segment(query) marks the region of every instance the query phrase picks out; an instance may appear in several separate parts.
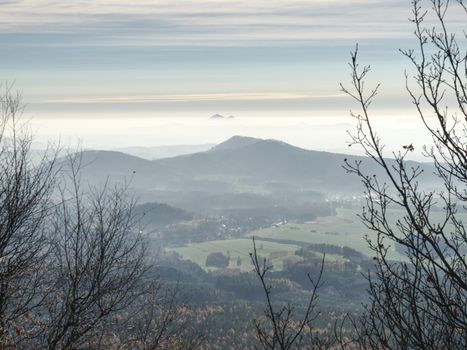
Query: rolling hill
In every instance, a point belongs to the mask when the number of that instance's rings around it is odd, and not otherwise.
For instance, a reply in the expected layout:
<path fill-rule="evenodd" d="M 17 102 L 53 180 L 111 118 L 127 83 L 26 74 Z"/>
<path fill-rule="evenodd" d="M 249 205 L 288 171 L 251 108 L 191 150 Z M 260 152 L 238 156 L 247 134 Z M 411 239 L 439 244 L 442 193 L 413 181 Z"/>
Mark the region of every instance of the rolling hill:
<path fill-rule="evenodd" d="M 166 146 L 144 147 L 127 147 L 115 149 L 114 151 L 125 153 L 145 159 L 152 160 L 171 157 L 193 153 L 202 152 L 206 151 L 210 149 L 216 145 L 210 144 L 203 144 L 201 145 L 170 145 Z"/>
<path fill-rule="evenodd" d="M 351 161 L 362 161 L 369 174 L 382 175 L 381 170 L 365 157 L 348 156 L 341 154 L 307 150 L 276 140 L 267 140 L 245 137 L 235 136 L 207 151 L 157 160 L 147 160 L 119 152 L 97 151 L 87 151 L 83 153 L 83 162 L 86 166 L 83 172 L 84 177 L 93 183 L 109 179 L 119 181 L 125 178 L 131 181 L 132 186 L 141 193 L 170 194 L 177 196 L 188 193 L 208 193 L 213 194 L 236 193 L 252 193 L 262 197 L 274 193 L 311 193 L 342 194 L 361 193 L 362 189 L 359 179 L 346 173 L 342 167 L 345 157 Z M 429 182 L 433 178 L 427 170 Z M 429 170 L 428 165 L 421 165 Z"/>

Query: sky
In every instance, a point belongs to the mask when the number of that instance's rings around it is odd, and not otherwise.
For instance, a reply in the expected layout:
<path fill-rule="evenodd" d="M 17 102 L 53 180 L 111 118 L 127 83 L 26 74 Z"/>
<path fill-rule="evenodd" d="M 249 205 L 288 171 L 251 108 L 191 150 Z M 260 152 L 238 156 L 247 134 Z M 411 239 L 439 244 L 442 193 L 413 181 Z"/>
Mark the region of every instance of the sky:
<path fill-rule="evenodd" d="M 84 146 L 102 148 L 219 142 L 234 134 L 281 139 L 303 147 L 342 151 L 346 149 L 345 133 L 354 123 L 347 113 L 355 105 L 340 91 L 339 82 L 349 82 L 348 53 L 359 43 L 362 63 L 372 64 L 373 72 L 370 83 L 383 82 L 381 94 L 375 105 L 375 119 L 387 130 L 395 130 L 393 135 L 410 134 L 419 126 L 404 88 L 404 70 L 409 64 L 397 50 L 413 47 L 415 43 L 410 22 L 411 6 L 409 0 L 160 0 L 155 1 L 89 0 L 71 1 L 31 0 L 0 0 L 0 81 L 12 83 L 21 91 L 27 107 L 25 114 L 41 141 L 59 137 L 63 140 L 80 139 Z M 213 121 L 208 118 L 217 113 L 236 116 L 233 120 Z M 390 143 L 402 142 L 389 135 Z"/>

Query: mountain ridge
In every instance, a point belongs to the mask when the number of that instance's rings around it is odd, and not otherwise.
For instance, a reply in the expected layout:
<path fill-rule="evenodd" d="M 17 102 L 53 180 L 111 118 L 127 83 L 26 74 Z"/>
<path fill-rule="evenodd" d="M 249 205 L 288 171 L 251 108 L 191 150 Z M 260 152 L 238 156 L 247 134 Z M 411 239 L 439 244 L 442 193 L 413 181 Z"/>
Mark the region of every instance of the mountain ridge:
<path fill-rule="evenodd" d="M 116 180 L 130 179 L 133 186 L 145 191 L 193 192 L 220 193 L 250 191 L 264 193 L 286 188 L 293 192 L 305 192 L 310 190 L 328 194 L 349 193 L 361 193 L 362 189 L 360 181 L 356 176 L 348 175 L 343 168 L 344 160 L 355 161 L 362 161 L 367 172 L 379 176 L 385 176 L 383 171 L 366 157 L 303 149 L 278 140 L 235 136 L 205 151 L 173 157 L 154 160 L 148 160 L 118 152 L 98 151 L 86 151 L 82 154 L 86 160 L 85 174 L 91 181 L 104 180 L 109 177 Z M 413 162 L 414 165 L 427 166 Z M 89 162 L 90 157 L 96 159 Z"/>

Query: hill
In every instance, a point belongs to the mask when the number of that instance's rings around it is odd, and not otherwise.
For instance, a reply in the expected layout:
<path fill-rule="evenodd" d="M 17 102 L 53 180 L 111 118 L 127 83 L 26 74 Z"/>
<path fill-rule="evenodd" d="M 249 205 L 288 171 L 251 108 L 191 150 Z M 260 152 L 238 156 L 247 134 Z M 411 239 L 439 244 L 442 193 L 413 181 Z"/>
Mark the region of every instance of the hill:
<path fill-rule="evenodd" d="M 184 210 L 177 208 L 161 203 L 144 203 L 139 205 L 134 208 L 134 212 L 135 216 L 140 224 L 145 228 L 152 228 L 162 227 L 168 225 L 185 221 L 193 220 L 193 215 Z"/>
<path fill-rule="evenodd" d="M 368 158 L 326 152 L 306 150 L 280 141 L 235 136 L 207 151 L 198 153 L 150 161 L 118 152 L 94 151 L 83 152 L 83 158 L 86 165 L 84 171 L 85 177 L 91 181 L 104 181 L 109 177 L 120 181 L 124 178 L 131 181 L 131 185 L 141 194 L 146 201 L 160 201 L 158 196 L 174 198 L 195 194 L 191 200 L 195 201 L 196 194 L 229 194 L 248 193 L 260 197 L 268 196 L 295 197 L 318 192 L 328 194 L 361 194 L 362 188 L 358 178 L 347 174 L 342 166 L 346 157 L 351 162 L 360 160 L 369 174 L 376 174 L 382 178 L 384 174 Z M 434 179 L 428 165 L 413 163 L 413 166 L 421 165 L 426 169 L 428 183 Z"/>
<path fill-rule="evenodd" d="M 257 143 L 263 141 L 260 139 L 250 137 L 238 136 L 234 136 L 229 139 L 211 148 L 211 152 L 212 151 L 235 150 L 249 145 Z"/>
<path fill-rule="evenodd" d="M 128 154 L 139 157 L 145 159 L 151 160 L 172 157 L 206 151 L 210 149 L 216 145 L 210 144 L 202 144 L 200 145 L 171 145 L 165 146 L 143 147 L 128 147 L 116 149 L 114 150 L 116 151 Z"/>

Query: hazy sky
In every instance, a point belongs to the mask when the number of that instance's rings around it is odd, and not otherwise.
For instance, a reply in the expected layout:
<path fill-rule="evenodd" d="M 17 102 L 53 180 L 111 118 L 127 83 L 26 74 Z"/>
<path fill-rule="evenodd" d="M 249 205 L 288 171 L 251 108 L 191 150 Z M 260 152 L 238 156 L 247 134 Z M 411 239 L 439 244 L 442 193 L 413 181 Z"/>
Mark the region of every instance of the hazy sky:
<path fill-rule="evenodd" d="M 339 92 L 339 82 L 348 82 L 348 54 L 357 41 L 360 45 L 362 61 L 371 63 L 374 69 L 373 79 L 383 82 L 382 96 L 375 108 L 383 112 L 385 120 L 395 122 L 408 117 L 410 105 L 404 91 L 403 72 L 407 63 L 397 50 L 414 46 L 409 20 L 411 7 L 409 0 L 165 0 L 154 1 L 88 0 L 72 1 L 0 0 L 0 80 L 14 82 L 21 91 L 28 106 L 27 115 L 32 117 L 40 135 L 80 136 L 90 147 L 123 144 L 201 143 L 217 141 L 229 134 L 229 126 L 222 125 L 216 134 L 216 128 L 208 124 L 205 135 L 201 127 L 193 135 L 193 125 L 180 122 L 189 118 L 197 118 L 204 123 L 212 113 L 235 115 L 239 124 L 231 131 L 264 135 L 270 117 L 287 127 L 308 125 L 312 130 L 324 125 L 352 123 L 347 115 L 352 103 Z M 160 132 L 161 123 L 178 125 L 171 140 L 167 135 L 168 129 Z M 293 139 L 295 134 L 290 130 L 281 139 Z M 263 130 L 260 123 L 250 121 L 262 117 Z M 281 136 L 271 132 L 271 137 Z"/>

